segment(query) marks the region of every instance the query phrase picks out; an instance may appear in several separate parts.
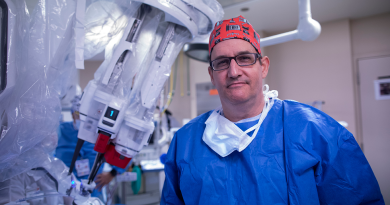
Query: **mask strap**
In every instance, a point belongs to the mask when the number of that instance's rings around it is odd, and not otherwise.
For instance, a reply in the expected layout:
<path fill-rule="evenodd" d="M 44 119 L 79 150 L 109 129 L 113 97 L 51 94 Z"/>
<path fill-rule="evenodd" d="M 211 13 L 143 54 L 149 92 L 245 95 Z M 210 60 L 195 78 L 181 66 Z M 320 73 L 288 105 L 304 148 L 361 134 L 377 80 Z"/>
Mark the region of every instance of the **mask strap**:
<path fill-rule="evenodd" d="M 254 130 L 256 130 L 255 131 L 251 137 L 256 136 L 257 133 L 260 127 L 263 120 L 261 119 L 265 118 L 273 104 L 274 100 L 278 95 L 278 93 L 276 90 L 270 91 L 269 92 L 269 87 L 266 83 L 263 87 L 264 98 L 265 102 L 261 116 L 257 124 L 246 130 L 240 137 Z M 271 101 L 270 103 L 270 99 L 271 97 Z"/>
<path fill-rule="evenodd" d="M 269 102 L 268 104 L 268 98 L 265 97 L 265 103 L 263 109 L 263 113 L 262 113 L 260 118 L 257 124 L 248 129 L 244 132 L 241 134 L 240 138 L 244 135 L 249 133 L 250 132 L 259 128 L 262 122 L 262 120 L 261 119 L 264 114 L 267 114 L 268 111 L 265 110 L 270 106 L 268 106 Z M 257 133 L 256 130 L 255 132 Z"/>
<path fill-rule="evenodd" d="M 269 92 L 269 88 L 268 84 L 265 84 L 263 87 L 263 94 L 265 95 Z"/>

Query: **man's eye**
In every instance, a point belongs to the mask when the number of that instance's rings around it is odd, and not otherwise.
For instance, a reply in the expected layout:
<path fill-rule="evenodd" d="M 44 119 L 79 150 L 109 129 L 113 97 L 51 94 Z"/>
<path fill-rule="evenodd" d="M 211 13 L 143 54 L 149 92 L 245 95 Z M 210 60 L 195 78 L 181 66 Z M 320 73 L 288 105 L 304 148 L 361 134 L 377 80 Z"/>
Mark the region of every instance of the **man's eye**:
<path fill-rule="evenodd" d="M 226 59 L 224 59 L 219 61 L 215 64 L 218 66 L 224 66 L 228 64 L 228 60 Z"/>
<path fill-rule="evenodd" d="M 252 58 L 249 56 L 239 56 L 238 59 L 240 61 L 250 61 Z"/>

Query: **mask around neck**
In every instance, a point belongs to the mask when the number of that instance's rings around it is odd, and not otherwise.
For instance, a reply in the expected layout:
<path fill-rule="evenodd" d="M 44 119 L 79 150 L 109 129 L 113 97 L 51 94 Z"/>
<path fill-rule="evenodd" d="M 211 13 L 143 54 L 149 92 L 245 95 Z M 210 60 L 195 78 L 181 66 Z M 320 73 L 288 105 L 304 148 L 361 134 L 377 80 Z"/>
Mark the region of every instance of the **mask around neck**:
<path fill-rule="evenodd" d="M 219 109 L 214 110 L 205 123 L 206 127 L 204 131 L 202 139 L 210 148 L 222 157 L 226 157 L 234 151 L 236 150 L 240 152 L 244 150 L 253 140 L 257 135 L 259 129 L 262 123 L 266 117 L 269 111 L 272 107 L 274 103 L 274 99 L 276 99 L 278 95 L 278 92 L 274 90 L 269 92 L 268 89 L 268 85 L 265 85 L 264 98 L 265 102 L 261 116 L 257 124 L 253 126 L 245 131 L 243 131 L 236 125 L 232 122 L 221 115 L 222 110 L 221 106 Z M 247 135 L 254 130 L 252 136 Z"/>

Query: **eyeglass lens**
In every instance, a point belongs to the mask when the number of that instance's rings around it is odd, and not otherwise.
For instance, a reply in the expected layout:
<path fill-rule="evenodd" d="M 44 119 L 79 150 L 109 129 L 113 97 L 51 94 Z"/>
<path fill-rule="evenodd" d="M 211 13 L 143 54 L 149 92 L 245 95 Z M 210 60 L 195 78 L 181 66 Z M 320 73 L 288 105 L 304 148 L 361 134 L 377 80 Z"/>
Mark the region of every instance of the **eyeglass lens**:
<path fill-rule="evenodd" d="M 254 64 L 256 60 L 256 54 L 242 54 L 235 57 L 236 63 L 241 66 L 246 66 Z M 220 70 L 227 69 L 230 65 L 230 59 L 232 58 L 221 58 L 214 61 L 213 61 L 212 65 L 215 71 L 216 70 Z"/>

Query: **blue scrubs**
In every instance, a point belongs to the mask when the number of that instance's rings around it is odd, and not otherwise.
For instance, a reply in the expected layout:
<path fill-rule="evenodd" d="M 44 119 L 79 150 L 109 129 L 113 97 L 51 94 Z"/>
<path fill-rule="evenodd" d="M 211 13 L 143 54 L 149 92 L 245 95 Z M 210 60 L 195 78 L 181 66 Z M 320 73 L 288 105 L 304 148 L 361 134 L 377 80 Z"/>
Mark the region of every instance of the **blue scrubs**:
<path fill-rule="evenodd" d="M 310 106 L 293 101 L 287 101 L 275 100 L 274 105 L 263 122 L 256 137 L 246 149 L 241 152 L 235 151 L 226 157 L 221 157 L 205 144 L 202 139 L 205 123 L 211 112 L 206 113 L 196 118 L 181 128 L 176 134 L 170 145 L 165 166 L 166 177 L 162 195 L 161 204 L 304 204 L 312 205 L 321 204 L 384 204 L 378 183 L 367 161 L 352 134 L 343 127 L 336 121 L 324 113 Z M 248 126 L 236 124 L 244 130 L 255 122 L 248 122 Z"/>

